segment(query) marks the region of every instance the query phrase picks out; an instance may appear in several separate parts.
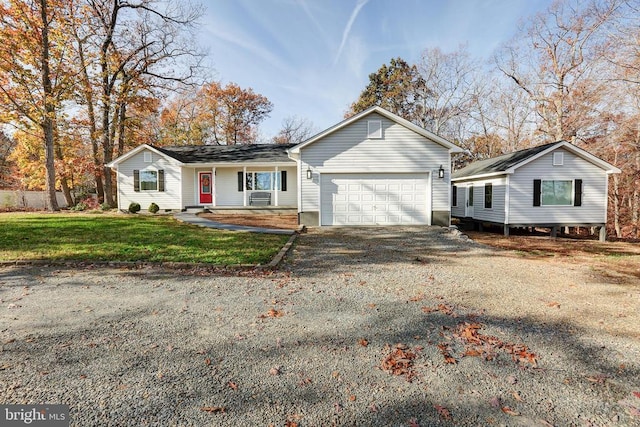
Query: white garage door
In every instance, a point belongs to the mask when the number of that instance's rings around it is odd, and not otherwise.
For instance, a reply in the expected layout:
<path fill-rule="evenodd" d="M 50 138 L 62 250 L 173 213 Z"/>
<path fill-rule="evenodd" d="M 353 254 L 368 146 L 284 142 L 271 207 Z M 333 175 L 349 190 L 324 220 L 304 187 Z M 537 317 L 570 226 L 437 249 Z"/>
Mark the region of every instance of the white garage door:
<path fill-rule="evenodd" d="M 428 174 L 323 174 L 321 185 L 321 225 L 395 225 L 428 224 L 429 193 L 428 188 Z"/>

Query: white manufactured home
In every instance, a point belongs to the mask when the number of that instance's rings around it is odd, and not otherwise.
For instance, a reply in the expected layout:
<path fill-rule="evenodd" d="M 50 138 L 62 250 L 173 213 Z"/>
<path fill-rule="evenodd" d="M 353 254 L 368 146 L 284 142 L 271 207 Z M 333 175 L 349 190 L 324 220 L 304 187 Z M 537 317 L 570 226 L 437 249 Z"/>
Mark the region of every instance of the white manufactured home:
<path fill-rule="evenodd" d="M 452 174 L 452 216 L 472 220 L 480 224 L 485 223 L 503 225 L 505 235 L 509 235 L 509 229 L 516 227 L 550 227 L 554 236 L 560 227 L 599 227 L 601 241 L 606 237 L 605 227 L 607 219 L 608 181 L 609 174 L 620 173 L 619 169 L 582 149 L 565 141 L 559 141 L 472 163 Z"/>

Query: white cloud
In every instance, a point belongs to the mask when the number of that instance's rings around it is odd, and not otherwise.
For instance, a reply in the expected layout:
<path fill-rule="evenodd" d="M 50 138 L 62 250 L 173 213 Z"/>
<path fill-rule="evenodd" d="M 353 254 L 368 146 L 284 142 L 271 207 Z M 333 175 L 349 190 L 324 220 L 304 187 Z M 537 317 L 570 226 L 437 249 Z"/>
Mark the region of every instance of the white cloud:
<path fill-rule="evenodd" d="M 334 66 L 336 65 L 341 55 L 347 41 L 349 37 L 353 24 L 362 8 L 367 4 L 369 0 L 358 0 L 357 4 L 352 12 L 348 22 L 344 29 L 342 38 L 341 43 L 334 59 Z"/>

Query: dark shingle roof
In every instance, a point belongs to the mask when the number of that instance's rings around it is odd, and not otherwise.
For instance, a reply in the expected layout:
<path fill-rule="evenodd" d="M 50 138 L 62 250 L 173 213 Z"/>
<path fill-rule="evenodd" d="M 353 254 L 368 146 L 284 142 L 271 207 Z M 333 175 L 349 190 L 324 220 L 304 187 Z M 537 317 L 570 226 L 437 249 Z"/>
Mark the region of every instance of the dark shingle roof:
<path fill-rule="evenodd" d="M 532 157 L 564 141 L 558 141 L 518 151 L 489 159 L 482 160 L 474 162 L 457 171 L 452 174 L 453 179 L 478 175 L 503 172 Z"/>
<path fill-rule="evenodd" d="M 253 144 L 249 145 L 195 145 L 181 146 L 153 147 L 164 154 L 177 160 L 183 163 L 201 163 L 224 162 L 294 162 L 288 156 L 286 150 L 294 146 L 296 144 Z"/>

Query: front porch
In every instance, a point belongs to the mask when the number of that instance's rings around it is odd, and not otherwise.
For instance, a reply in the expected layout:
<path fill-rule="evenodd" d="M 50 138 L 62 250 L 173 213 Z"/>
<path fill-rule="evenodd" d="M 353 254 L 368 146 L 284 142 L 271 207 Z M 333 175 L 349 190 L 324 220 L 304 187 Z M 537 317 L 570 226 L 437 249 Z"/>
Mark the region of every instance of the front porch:
<path fill-rule="evenodd" d="M 209 168 L 200 167 L 191 169 L 192 179 L 186 179 L 193 183 L 192 191 L 185 191 L 185 194 L 192 193 L 191 197 L 187 196 L 185 202 L 185 208 L 205 208 L 209 210 L 216 209 L 230 214 L 229 210 L 240 209 L 244 211 L 256 213 L 271 213 L 270 209 L 292 209 L 297 212 L 297 190 L 296 167 L 289 164 L 278 165 L 224 166 L 213 166 Z"/>

